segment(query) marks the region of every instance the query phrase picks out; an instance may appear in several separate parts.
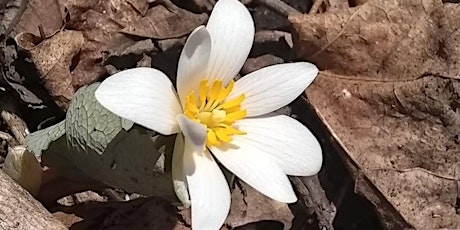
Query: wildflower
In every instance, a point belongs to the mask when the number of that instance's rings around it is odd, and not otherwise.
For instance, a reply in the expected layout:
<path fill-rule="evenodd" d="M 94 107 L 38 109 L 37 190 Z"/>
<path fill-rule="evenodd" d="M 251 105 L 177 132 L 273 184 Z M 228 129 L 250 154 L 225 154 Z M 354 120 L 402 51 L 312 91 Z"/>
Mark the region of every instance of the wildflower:
<path fill-rule="evenodd" d="M 218 229 L 224 222 L 230 208 L 230 191 L 226 180 L 215 159 L 242 180 L 267 196 L 279 201 L 290 203 L 297 200 L 287 175 L 308 176 L 318 173 L 322 163 L 321 146 L 309 130 L 296 120 L 284 115 L 274 115 L 270 113 L 292 102 L 316 77 L 318 70 L 313 64 L 303 62 L 275 65 L 264 68 L 249 74 L 235 82 L 233 80 L 243 65 L 252 46 L 254 34 L 254 23 L 247 9 L 238 0 L 221 0 L 216 3 L 207 25 L 196 28 L 190 35 L 180 55 L 177 73 L 177 92 L 165 74 L 158 70 L 150 68 L 138 68 L 122 71 L 106 79 L 96 91 L 96 97 L 103 106 L 122 117 L 165 135 L 169 135 L 178 133 L 175 144 L 172 169 L 175 189 L 179 199 L 185 204 L 191 203 L 193 229 Z"/>

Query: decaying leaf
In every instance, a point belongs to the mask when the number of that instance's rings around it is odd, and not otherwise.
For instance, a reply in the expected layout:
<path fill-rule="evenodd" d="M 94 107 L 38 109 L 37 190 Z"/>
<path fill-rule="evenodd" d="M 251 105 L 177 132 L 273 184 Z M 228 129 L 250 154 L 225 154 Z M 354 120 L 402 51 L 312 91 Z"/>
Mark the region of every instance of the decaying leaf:
<path fill-rule="evenodd" d="M 457 187 L 460 163 L 459 146 L 460 122 L 460 82 L 458 77 L 460 73 L 460 5 L 443 3 L 439 0 L 372 0 L 359 7 L 333 13 L 289 17 L 297 34 L 295 45 L 300 56 L 313 62 L 324 70 L 306 92 L 316 111 L 347 154 L 349 163 L 358 179 L 355 188 L 372 201 L 384 219 L 383 223 L 397 229 L 412 226 L 421 229 L 458 228 L 460 220 L 456 211 Z M 406 222 L 394 227 L 395 221 L 384 218 L 400 214 Z M 363 189 L 363 179 L 369 181 L 372 189 Z M 385 202 L 389 202 L 392 207 L 386 208 Z"/>
<path fill-rule="evenodd" d="M 125 36 L 119 33 L 121 29 L 143 16 L 129 2 L 113 0 L 109 1 L 83 1 L 73 0 L 67 2 L 66 6 L 69 8 L 70 16 L 70 20 L 68 23 L 68 27 L 82 32 L 85 39 L 85 43 L 81 50 L 78 58 L 75 62 L 75 68 L 73 71 L 73 79 L 72 83 L 75 88 L 90 84 L 98 80 L 105 72 L 102 62 L 104 53 L 111 47 L 122 46 L 127 40 Z"/>
<path fill-rule="evenodd" d="M 50 94 L 60 106 L 66 108 L 70 100 L 74 93 L 74 89 L 72 85 L 72 75 L 70 69 L 71 64 L 74 57 L 79 51 L 85 40 L 81 32 L 75 31 L 62 31 L 32 48 L 29 42 L 27 45 L 25 41 L 18 42 L 20 46 L 27 46 L 29 48 L 30 55 L 38 70 L 46 88 Z"/>
<path fill-rule="evenodd" d="M 275 226 L 283 225 L 283 229 L 290 229 L 294 217 L 287 204 L 285 203 L 279 202 L 265 196 L 250 186 L 243 182 L 238 180 L 237 185 L 232 192 L 230 212 L 224 225 L 221 229 L 233 229 L 250 224 L 255 224 L 262 229 L 266 229 L 268 226 L 262 227 L 264 221 L 269 221 L 268 225 L 279 223 Z M 180 212 L 182 216 L 182 228 L 176 227 L 177 230 L 182 229 L 191 229 L 185 226 L 191 226 L 190 209 L 185 209 Z M 253 229 L 249 227 L 248 229 Z M 256 227 L 255 229 L 260 229 Z"/>
<path fill-rule="evenodd" d="M 207 14 L 194 14 L 188 11 L 175 7 L 171 4 L 168 4 L 169 8 L 162 5 L 158 5 L 148 10 L 145 16 L 139 19 L 135 22 L 129 25 L 122 30 L 123 33 L 144 37 L 159 39 L 177 38 L 185 35 L 189 33 L 204 22 L 207 18 Z"/>
<path fill-rule="evenodd" d="M 130 4 L 143 16 L 145 15 L 148 9 L 149 5 L 148 0 L 128 0 L 127 2 Z"/>
<path fill-rule="evenodd" d="M 64 19 L 65 15 L 64 6 L 60 4 L 59 0 L 30 0 L 24 13 L 21 19 L 15 29 L 16 34 L 23 33 L 23 32 L 32 34 L 38 37 L 44 36 L 44 38 L 50 37 L 62 28 L 64 24 Z"/>
<path fill-rule="evenodd" d="M 225 224 L 233 228 L 251 223 L 267 220 L 272 221 L 280 221 L 283 225 L 283 229 L 290 229 L 294 217 L 286 203 L 279 202 L 265 196 L 250 186 L 243 182 L 238 183 L 242 186 L 237 186 L 232 192 L 232 202 L 229 216 L 228 216 Z"/>
<path fill-rule="evenodd" d="M 0 34 L 1 40 L 5 39 L 14 29 L 14 28 L 21 18 L 25 10 L 26 10 L 28 1 L 26 0 L 4 0 L 0 1 Z"/>

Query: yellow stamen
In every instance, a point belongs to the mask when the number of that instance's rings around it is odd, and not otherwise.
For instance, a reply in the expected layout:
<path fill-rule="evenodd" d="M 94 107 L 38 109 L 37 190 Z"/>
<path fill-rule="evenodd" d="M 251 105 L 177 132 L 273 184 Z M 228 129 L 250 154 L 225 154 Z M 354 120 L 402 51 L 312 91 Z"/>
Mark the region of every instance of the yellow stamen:
<path fill-rule="evenodd" d="M 235 106 L 239 106 L 245 98 L 245 95 L 243 94 L 238 97 L 225 102 L 220 106 L 224 109 L 227 109 Z"/>
<path fill-rule="evenodd" d="M 215 133 L 213 129 L 208 129 L 207 131 L 207 135 L 206 144 L 209 146 L 215 146 L 220 144 L 220 143 L 217 139 L 216 133 Z"/>
<path fill-rule="evenodd" d="M 241 104 L 245 98 L 244 94 L 230 100 L 226 100 L 233 88 L 235 82 L 231 81 L 225 88 L 221 80 L 217 80 L 208 85 L 208 79 L 205 79 L 200 82 L 198 92 L 198 99 L 197 101 L 195 92 L 193 91 L 186 97 L 184 109 L 184 114 L 191 119 L 207 126 L 206 146 L 217 146 L 224 143 L 228 143 L 232 141 L 231 135 L 244 135 L 245 133 L 232 126 L 234 122 L 245 117 L 246 117 L 246 111 L 241 109 Z"/>
<path fill-rule="evenodd" d="M 246 117 L 246 111 L 244 110 L 240 110 L 232 113 L 227 114 L 226 119 L 226 123 L 229 124 L 227 123 L 232 123 L 245 117 Z"/>
<path fill-rule="evenodd" d="M 199 96 L 200 104 L 200 108 L 204 107 L 206 100 L 206 95 L 208 90 L 207 83 L 208 81 L 205 79 L 200 82 L 199 89 Z M 192 92 L 189 94 L 193 94 L 193 90 Z"/>

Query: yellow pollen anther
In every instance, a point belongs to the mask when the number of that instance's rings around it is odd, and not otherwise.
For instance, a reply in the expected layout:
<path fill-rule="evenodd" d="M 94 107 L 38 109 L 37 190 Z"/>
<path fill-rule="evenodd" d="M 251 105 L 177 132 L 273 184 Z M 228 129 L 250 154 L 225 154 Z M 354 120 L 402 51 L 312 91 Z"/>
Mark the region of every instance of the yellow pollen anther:
<path fill-rule="evenodd" d="M 208 79 L 205 79 L 200 82 L 197 95 L 194 91 L 191 91 L 185 100 L 184 114 L 191 119 L 199 122 L 207 127 L 207 131 L 206 146 L 217 146 L 232 141 L 231 135 L 244 135 L 245 133 L 232 126 L 234 122 L 245 117 L 246 117 L 246 110 L 241 110 L 241 103 L 245 100 L 245 95 L 243 94 L 235 98 L 228 100 L 227 99 L 233 88 L 235 82 L 231 81 L 226 88 L 220 79 L 208 84 Z"/>

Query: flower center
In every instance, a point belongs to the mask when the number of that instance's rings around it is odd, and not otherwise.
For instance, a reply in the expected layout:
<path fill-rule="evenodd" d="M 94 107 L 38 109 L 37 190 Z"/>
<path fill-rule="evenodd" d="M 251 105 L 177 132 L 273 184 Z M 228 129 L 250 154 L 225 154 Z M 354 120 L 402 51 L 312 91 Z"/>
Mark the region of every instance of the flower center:
<path fill-rule="evenodd" d="M 217 146 L 232 141 L 231 135 L 241 135 L 246 134 L 231 126 L 234 122 L 245 117 L 246 115 L 246 110 L 241 110 L 241 104 L 246 95 L 242 94 L 240 96 L 230 100 L 226 100 L 227 97 L 233 89 L 234 81 L 230 82 L 227 87 L 224 87 L 221 80 L 217 80 L 208 85 L 208 80 L 206 78 L 200 82 L 197 99 L 194 90 L 186 97 L 184 113 L 187 117 L 206 126 L 207 130 L 206 146 Z"/>

